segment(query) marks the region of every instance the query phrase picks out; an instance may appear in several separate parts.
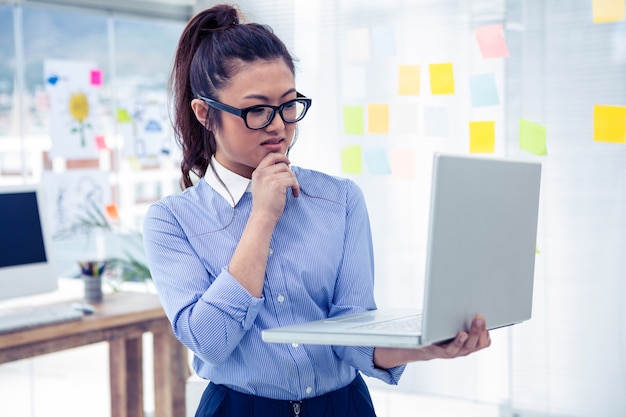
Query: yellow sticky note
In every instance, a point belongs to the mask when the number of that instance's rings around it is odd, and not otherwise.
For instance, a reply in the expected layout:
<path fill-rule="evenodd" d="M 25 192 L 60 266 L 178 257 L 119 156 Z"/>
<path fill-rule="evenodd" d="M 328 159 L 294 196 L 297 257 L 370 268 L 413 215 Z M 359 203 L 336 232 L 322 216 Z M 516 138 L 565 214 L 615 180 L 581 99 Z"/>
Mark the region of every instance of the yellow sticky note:
<path fill-rule="evenodd" d="M 452 63 L 443 63 L 439 64 L 430 64 L 429 66 L 431 93 L 440 95 L 447 94 L 454 94 L 454 80 L 453 67 Z"/>
<path fill-rule="evenodd" d="M 594 105 L 594 141 L 607 142 L 626 144 L 626 106 Z"/>
<path fill-rule="evenodd" d="M 419 95 L 420 91 L 420 65 L 402 65 L 399 68 L 398 95 Z"/>
<path fill-rule="evenodd" d="M 524 150 L 536 155 L 547 155 L 546 136 L 546 127 L 542 125 L 524 119 L 520 119 L 519 126 L 519 145 L 520 149 Z"/>
<path fill-rule="evenodd" d="M 368 104 L 368 133 L 379 134 L 387 134 L 389 131 L 389 108 L 387 104 Z"/>
<path fill-rule="evenodd" d="M 362 174 L 362 145 L 354 145 L 352 146 L 345 147 L 342 149 L 341 156 L 342 172 L 350 174 Z"/>
<path fill-rule="evenodd" d="M 343 110 L 344 128 L 344 132 L 347 134 L 360 135 L 364 135 L 364 111 L 363 106 L 344 106 Z"/>
<path fill-rule="evenodd" d="M 602 23 L 626 20 L 626 2 L 623 0 L 592 0 L 593 22 L 596 23 Z"/>
<path fill-rule="evenodd" d="M 470 140 L 469 153 L 494 153 L 495 147 L 495 122 L 491 121 L 481 121 L 479 122 L 470 122 Z"/>
<path fill-rule="evenodd" d="M 116 109 L 117 121 L 119 123 L 128 123 L 132 122 L 132 118 L 126 109 L 122 108 L 118 108 Z"/>

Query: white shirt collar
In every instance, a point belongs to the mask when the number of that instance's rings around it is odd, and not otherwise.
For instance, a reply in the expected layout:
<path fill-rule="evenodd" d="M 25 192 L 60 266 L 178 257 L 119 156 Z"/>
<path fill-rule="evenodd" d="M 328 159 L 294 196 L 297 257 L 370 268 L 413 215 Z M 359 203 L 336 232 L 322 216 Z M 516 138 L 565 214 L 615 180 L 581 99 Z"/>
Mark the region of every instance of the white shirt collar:
<path fill-rule="evenodd" d="M 235 173 L 229 170 L 219 163 L 213 155 L 211 163 L 215 169 L 215 171 L 209 166 L 208 166 L 204 177 L 207 183 L 221 195 L 225 198 L 228 203 L 233 207 L 236 205 L 243 196 L 245 192 L 250 190 L 250 186 L 251 180 Z"/>

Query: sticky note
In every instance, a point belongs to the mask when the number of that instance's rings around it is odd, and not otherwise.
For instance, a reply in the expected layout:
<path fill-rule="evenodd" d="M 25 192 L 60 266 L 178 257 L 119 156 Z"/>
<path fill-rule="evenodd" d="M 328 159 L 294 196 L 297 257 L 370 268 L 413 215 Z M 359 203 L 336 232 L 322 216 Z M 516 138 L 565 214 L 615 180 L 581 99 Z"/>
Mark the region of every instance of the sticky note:
<path fill-rule="evenodd" d="M 364 111 L 363 106 L 356 105 L 356 106 L 348 105 L 343 107 L 344 133 L 348 134 L 357 135 L 364 135 Z"/>
<path fill-rule="evenodd" d="M 372 148 L 363 150 L 363 156 L 368 172 L 373 175 L 387 175 L 391 173 L 391 169 L 389 163 L 385 149 L 381 148 Z"/>
<path fill-rule="evenodd" d="M 470 89 L 472 106 L 475 107 L 494 106 L 499 104 L 499 100 L 494 73 L 488 73 L 486 74 L 481 74 L 470 76 Z"/>
<path fill-rule="evenodd" d="M 540 124 L 529 121 L 525 119 L 520 119 L 519 126 L 519 148 L 533 154 L 542 156 L 547 155 L 546 134 L 546 127 Z"/>
<path fill-rule="evenodd" d="M 342 96 L 345 98 L 364 98 L 366 95 L 366 73 L 364 68 L 348 67 L 342 73 L 342 83 L 341 87 L 342 91 Z"/>
<path fill-rule="evenodd" d="M 593 0 L 592 3 L 593 19 L 593 23 L 599 23 L 614 22 L 624 20 L 626 20 L 626 2 L 623 0 Z"/>
<path fill-rule="evenodd" d="M 448 137 L 448 126 L 447 109 L 444 107 L 429 107 L 424 108 L 424 133 L 426 137 Z"/>
<path fill-rule="evenodd" d="M 103 150 L 107 149 L 105 137 L 104 135 L 97 135 L 95 136 L 96 146 L 98 150 Z"/>
<path fill-rule="evenodd" d="M 432 94 L 437 95 L 454 94 L 454 80 L 453 67 L 452 63 L 442 63 L 438 64 L 430 64 L 429 67 L 431 91 Z"/>
<path fill-rule="evenodd" d="M 98 69 L 94 69 L 90 71 L 90 81 L 91 85 L 97 87 L 101 87 L 103 83 L 103 77 L 102 70 Z"/>
<path fill-rule="evenodd" d="M 132 122 L 132 119 L 130 115 L 126 109 L 122 108 L 118 108 L 116 109 L 117 121 L 119 123 L 128 123 Z"/>
<path fill-rule="evenodd" d="M 415 155 L 413 149 L 408 149 L 396 148 L 391 150 L 391 169 L 392 177 L 399 179 L 410 180 L 415 179 Z"/>
<path fill-rule="evenodd" d="M 420 65 L 402 65 L 399 67 L 398 90 L 398 94 L 404 96 L 419 95 L 420 91 Z"/>
<path fill-rule="evenodd" d="M 509 51 L 503 35 L 503 28 L 502 24 L 491 25 L 485 26 L 475 29 L 474 33 L 483 58 L 503 58 L 509 56 Z"/>
<path fill-rule="evenodd" d="M 358 29 L 353 29 L 347 32 L 346 48 L 348 59 L 352 61 L 367 61 L 370 57 L 370 31 L 366 28 L 362 28 Z"/>
<path fill-rule="evenodd" d="M 626 106 L 594 105 L 593 121 L 594 141 L 626 144 Z"/>
<path fill-rule="evenodd" d="M 368 133 L 375 134 L 389 134 L 389 108 L 387 104 L 368 104 Z"/>
<path fill-rule="evenodd" d="M 371 35 L 371 46 L 373 57 L 390 57 L 396 55 L 396 51 L 395 28 L 391 26 L 386 26 L 384 27 L 373 27 Z"/>
<path fill-rule="evenodd" d="M 362 174 L 362 145 L 354 145 L 352 146 L 344 147 L 341 152 L 341 158 L 342 172 L 349 174 Z"/>
<path fill-rule="evenodd" d="M 112 219 L 114 220 L 118 220 L 120 218 L 118 210 L 116 205 L 114 204 L 110 204 L 105 207 L 107 215 Z"/>
<path fill-rule="evenodd" d="M 394 134 L 417 134 L 418 130 L 418 117 L 419 109 L 417 103 L 398 103 L 390 106 L 389 114 L 390 132 Z"/>
<path fill-rule="evenodd" d="M 470 122 L 469 131 L 470 129 L 470 140 L 469 153 L 494 153 L 495 147 L 495 122 L 491 121 L 481 121 L 479 122 Z"/>

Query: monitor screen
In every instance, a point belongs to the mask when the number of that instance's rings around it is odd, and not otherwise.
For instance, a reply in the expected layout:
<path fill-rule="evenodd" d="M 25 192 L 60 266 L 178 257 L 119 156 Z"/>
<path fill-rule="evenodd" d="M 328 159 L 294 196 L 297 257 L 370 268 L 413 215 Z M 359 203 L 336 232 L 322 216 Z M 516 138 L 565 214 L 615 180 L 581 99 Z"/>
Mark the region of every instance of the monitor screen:
<path fill-rule="evenodd" d="M 0 187 L 0 299 L 5 299 L 37 294 L 52 291 L 57 288 L 57 281 L 56 272 L 49 252 L 50 248 L 46 227 L 43 199 L 36 186 L 15 186 L 11 187 Z"/>

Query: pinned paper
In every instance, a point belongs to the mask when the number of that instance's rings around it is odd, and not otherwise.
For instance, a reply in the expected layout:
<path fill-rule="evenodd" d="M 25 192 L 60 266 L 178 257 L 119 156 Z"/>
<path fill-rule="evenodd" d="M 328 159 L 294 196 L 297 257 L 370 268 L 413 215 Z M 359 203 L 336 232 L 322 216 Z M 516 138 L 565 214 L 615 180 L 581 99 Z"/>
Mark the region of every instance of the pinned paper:
<path fill-rule="evenodd" d="M 519 126 L 519 145 L 520 149 L 527 151 L 533 154 L 542 156 L 547 155 L 546 136 L 546 127 L 542 125 L 524 119 L 520 119 Z"/>
<path fill-rule="evenodd" d="M 352 146 L 345 147 L 342 149 L 341 156 L 342 172 L 349 174 L 362 174 L 362 149 L 361 145 L 354 145 Z"/>
<path fill-rule="evenodd" d="M 391 150 L 391 170 L 393 178 L 411 180 L 415 178 L 415 157 L 413 149 L 398 149 L 400 148 Z"/>
<path fill-rule="evenodd" d="M 486 74 L 474 75 L 470 77 L 470 86 L 472 107 L 494 106 L 499 104 L 499 100 L 494 73 L 488 73 Z"/>
<path fill-rule="evenodd" d="M 470 122 L 469 131 L 470 129 L 470 140 L 469 153 L 494 153 L 495 147 L 495 122 L 491 121 L 481 121 L 479 122 Z"/>
<path fill-rule="evenodd" d="M 119 123 L 128 123 L 132 122 L 132 118 L 126 109 L 122 108 L 118 108 L 116 109 L 117 121 Z"/>
<path fill-rule="evenodd" d="M 509 51 L 503 35 L 503 28 L 502 24 L 496 24 L 477 28 L 474 33 L 483 58 L 503 58 L 509 56 Z"/>
<path fill-rule="evenodd" d="M 344 128 L 344 133 L 348 134 L 357 135 L 364 135 L 364 111 L 363 106 L 357 106 L 344 106 L 343 110 Z"/>
<path fill-rule="evenodd" d="M 363 155 L 368 172 L 373 175 L 387 175 L 391 173 L 391 169 L 389 163 L 385 150 L 381 148 L 374 148 L 370 149 L 363 150 Z"/>
<path fill-rule="evenodd" d="M 426 137 L 448 137 L 448 126 L 447 109 L 444 107 L 426 107 L 424 110 L 424 133 Z"/>
<path fill-rule="evenodd" d="M 102 70 L 98 69 L 92 69 L 90 73 L 91 85 L 97 87 L 101 87 L 103 83 L 103 75 Z"/>
<path fill-rule="evenodd" d="M 368 133 L 373 134 L 389 134 L 389 108 L 387 104 L 368 104 Z"/>
<path fill-rule="evenodd" d="M 431 90 L 432 94 L 437 95 L 454 94 L 454 80 L 453 67 L 452 63 L 442 63 L 438 64 L 429 64 L 430 80 Z"/>
<path fill-rule="evenodd" d="M 398 92 L 399 95 L 419 95 L 420 91 L 420 65 L 403 65 L 399 67 Z"/>
<path fill-rule="evenodd" d="M 594 128 L 594 141 L 626 144 L 626 106 L 595 105 L 594 108 L 593 124 Z"/>
<path fill-rule="evenodd" d="M 354 29 L 347 32 L 347 56 L 350 61 L 367 61 L 370 57 L 370 34 L 368 28 L 364 28 L 360 29 Z"/>
<path fill-rule="evenodd" d="M 626 20 L 626 2 L 623 0 L 592 0 L 593 19 L 593 23 L 605 23 Z"/>

